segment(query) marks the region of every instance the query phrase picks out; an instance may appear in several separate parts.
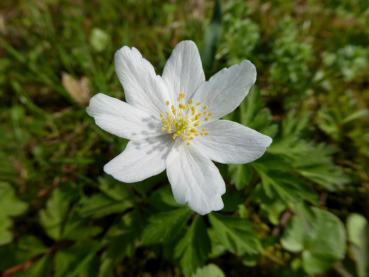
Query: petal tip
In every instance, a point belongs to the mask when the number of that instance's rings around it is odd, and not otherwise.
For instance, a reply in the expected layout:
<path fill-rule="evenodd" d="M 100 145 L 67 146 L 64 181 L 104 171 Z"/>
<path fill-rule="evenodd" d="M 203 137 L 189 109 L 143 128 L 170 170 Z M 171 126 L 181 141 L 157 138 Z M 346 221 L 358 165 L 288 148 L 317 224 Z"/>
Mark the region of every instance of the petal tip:
<path fill-rule="evenodd" d="M 134 180 L 130 180 L 126 178 L 120 174 L 115 171 L 109 166 L 110 162 L 103 167 L 103 171 L 107 174 L 111 176 L 113 178 L 121 182 L 126 183 L 131 183 L 135 182 Z"/>
<path fill-rule="evenodd" d="M 99 101 L 101 101 L 104 96 L 106 96 L 106 95 L 102 93 L 98 93 L 96 94 L 90 98 L 89 103 L 89 104 L 86 108 L 86 112 L 88 115 L 93 117 L 95 114 L 97 106 Z"/>
<path fill-rule="evenodd" d="M 241 64 L 247 71 L 247 73 L 252 75 L 253 83 L 257 82 L 256 81 L 257 73 L 256 66 L 249 60 L 243 60 L 241 63 Z"/>
<path fill-rule="evenodd" d="M 273 140 L 271 137 L 267 136 L 266 137 L 265 145 L 266 143 L 265 147 L 267 148 L 272 144 Z"/>
<path fill-rule="evenodd" d="M 110 162 L 109 162 L 103 166 L 103 170 L 106 174 L 113 175 L 114 172 L 113 171 L 110 165 Z"/>
<path fill-rule="evenodd" d="M 190 201 L 187 202 L 189 208 L 198 214 L 202 216 L 203 216 L 210 213 L 214 211 L 218 211 L 223 209 L 224 208 L 224 204 L 222 199 L 221 194 L 217 194 L 213 199 L 209 200 L 209 202 L 203 202 L 200 206 L 196 205 L 196 206 Z"/>
<path fill-rule="evenodd" d="M 194 41 L 190 40 L 184 40 L 180 41 L 177 45 L 184 45 L 195 46 L 197 47 Z"/>

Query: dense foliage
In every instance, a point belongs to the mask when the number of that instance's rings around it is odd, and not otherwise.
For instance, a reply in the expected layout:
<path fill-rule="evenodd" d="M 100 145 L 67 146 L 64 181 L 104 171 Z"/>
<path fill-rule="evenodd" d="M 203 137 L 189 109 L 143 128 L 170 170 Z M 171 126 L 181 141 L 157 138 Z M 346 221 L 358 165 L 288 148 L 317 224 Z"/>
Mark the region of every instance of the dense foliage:
<path fill-rule="evenodd" d="M 369 2 L 365 0 L 289 1 L 276 0 L 260 1 L 227 0 L 215 2 L 202 0 L 180 1 L 133 0 L 75 1 L 44 0 L 40 1 L 3 1 L 0 6 L 0 271 L 6 276 L 309 276 L 369 276 L 369 142 L 368 119 L 369 93 Z M 121 184 L 105 174 L 101 167 L 124 148 L 126 142 L 99 129 L 84 111 L 90 96 L 100 91 L 124 99 L 124 94 L 114 73 L 113 60 L 114 51 L 123 45 L 136 46 L 153 63 L 160 72 L 174 45 L 182 39 L 192 39 L 199 45 L 208 77 L 221 68 L 249 59 L 257 66 L 258 80 L 250 95 L 230 117 L 274 138 L 273 144 L 261 159 L 246 165 L 218 165 L 227 184 L 224 210 L 201 217 L 174 201 L 166 176 L 162 174 L 136 184 Z"/>

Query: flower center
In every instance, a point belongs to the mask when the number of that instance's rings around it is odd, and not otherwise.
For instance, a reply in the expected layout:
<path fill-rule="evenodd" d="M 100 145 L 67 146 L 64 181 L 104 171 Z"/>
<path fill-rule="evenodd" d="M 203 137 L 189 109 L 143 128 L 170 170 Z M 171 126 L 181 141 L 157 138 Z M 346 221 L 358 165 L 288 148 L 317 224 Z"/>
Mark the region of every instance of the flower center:
<path fill-rule="evenodd" d="M 180 92 L 177 101 L 177 106 L 173 105 L 168 99 L 165 104 L 169 109 L 165 112 L 160 113 L 161 120 L 162 124 L 162 131 L 171 135 L 174 141 L 178 136 L 189 145 L 192 140 L 197 136 L 207 136 L 208 134 L 206 128 L 199 128 L 201 121 L 208 121 L 212 113 L 208 111 L 208 107 L 200 102 L 193 103 L 192 98 L 185 102 L 185 97 L 186 96 L 184 92 Z"/>

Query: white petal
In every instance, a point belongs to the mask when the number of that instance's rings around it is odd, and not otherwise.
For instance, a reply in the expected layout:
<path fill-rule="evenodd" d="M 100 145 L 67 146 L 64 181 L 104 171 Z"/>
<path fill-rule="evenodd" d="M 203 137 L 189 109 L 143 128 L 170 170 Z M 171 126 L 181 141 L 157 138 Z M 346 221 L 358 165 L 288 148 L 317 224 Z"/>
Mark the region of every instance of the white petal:
<path fill-rule="evenodd" d="M 265 152 L 267 147 L 271 144 L 272 140 L 271 138 L 245 126 L 242 125 L 235 122 L 224 120 L 218 120 L 203 126 L 208 130 L 208 136 L 197 136 L 193 142 L 194 147 L 200 152 L 212 160 L 221 163 L 232 163 L 239 164 L 251 162 L 262 156 Z"/>
<path fill-rule="evenodd" d="M 125 98 L 128 103 L 134 106 L 150 113 L 153 115 L 158 116 L 165 106 L 165 101 L 169 100 L 169 96 L 167 86 L 160 76 L 157 76 L 153 67 L 147 60 L 143 58 L 139 51 L 135 48 L 130 49 L 129 47 L 124 46 L 115 53 L 115 66 L 116 72 L 125 92 Z"/>
<path fill-rule="evenodd" d="M 94 118 L 97 125 L 106 131 L 123 138 L 132 139 L 137 139 L 162 135 L 161 128 L 161 124 L 157 119 L 138 109 L 118 99 L 99 93 L 94 96 L 90 99 L 90 103 L 87 109 L 87 113 Z"/>
<path fill-rule="evenodd" d="M 187 98 L 191 97 L 196 90 L 205 80 L 205 78 L 200 57 L 199 52 L 195 43 L 191 41 L 183 41 L 178 43 L 172 53 L 165 66 L 163 73 L 163 78 L 166 82 L 172 96 L 172 101 L 176 101 L 175 100 L 180 92 L 186 93 Z"/>
<path fill-rule="evenodd" d="M 254 65 L 249 61 L 245 60 L 239 64 L 224 69 L 215 74 L 210 80 L 204 83 L 199 87 L 194 96 L 194 101 L 199 101 L 207 105 L 209 112 L 213 113 L 212 120 L 217 119 L 235 110 L 246 96 L 256 80 L 256 70 Z"/>
<path fill-rule="evenodd" d="M 169 154 L 166 162 L 168 179 L 169 179 L 175 199 L 182 204 L 187 202 L 190 208 L 201 215 L 209 213 L 209 212 L 219 210 L 223 208 L 223 202 L 220 196 L 225 193 L 225 184 L 223 179 L 214 163 L 190 146 L 183 143 L 176 143 Z"/>
<path fill-rule="evenodd" d="M 166 136 L 159 136 L 161 137 L 149 138 L 138 141 L 130 141 L 124 151 L 104 166 L 104 170 L 106 173 L 111 175 L 116 179 L 123 182 L 129 183 L 141 181 L 147 178 L 161 173 L 165 168 L 165 162 L 172 145 L 172 141 L 170 137 Z"/>

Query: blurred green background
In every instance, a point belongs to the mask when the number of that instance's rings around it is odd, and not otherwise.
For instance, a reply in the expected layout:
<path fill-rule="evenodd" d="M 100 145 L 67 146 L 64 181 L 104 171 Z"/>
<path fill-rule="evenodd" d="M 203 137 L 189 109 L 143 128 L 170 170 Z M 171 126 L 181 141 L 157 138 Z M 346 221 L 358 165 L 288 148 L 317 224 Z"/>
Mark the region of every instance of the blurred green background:
<path fill-rule="evenodd" d="M 0 5 L 0 270 L 4 276 L 316 276 L 369 276 L 369 126 L 369 0 L 309 0 L 293 1 L 273 0 L 175 1 L 133 0 L 121 1 L 45 0 L 23 1 L 1 0 Z M 99 129 L 85 111 L 89 98 L 99 91 L 123 99 L 124 94 L 114 72 L 113 53 L 123 45 L 136 46 L 160 73 L 175 44 L 184 39 L 193 39 L 200 48 L 207 78 L 222 68 L 249 58 L 257 67 L 258 79 L 251 93 L 230 118 L 273 137 L 273 143 L 261 160 L 245 165 L 218 165 L 227 184 L 224 210 L 202 217 L 175 203 L 165 173 L 136 184 L 121 184 L 103 173 L 102 167 L 123 149 L 127 142 Z"/>

